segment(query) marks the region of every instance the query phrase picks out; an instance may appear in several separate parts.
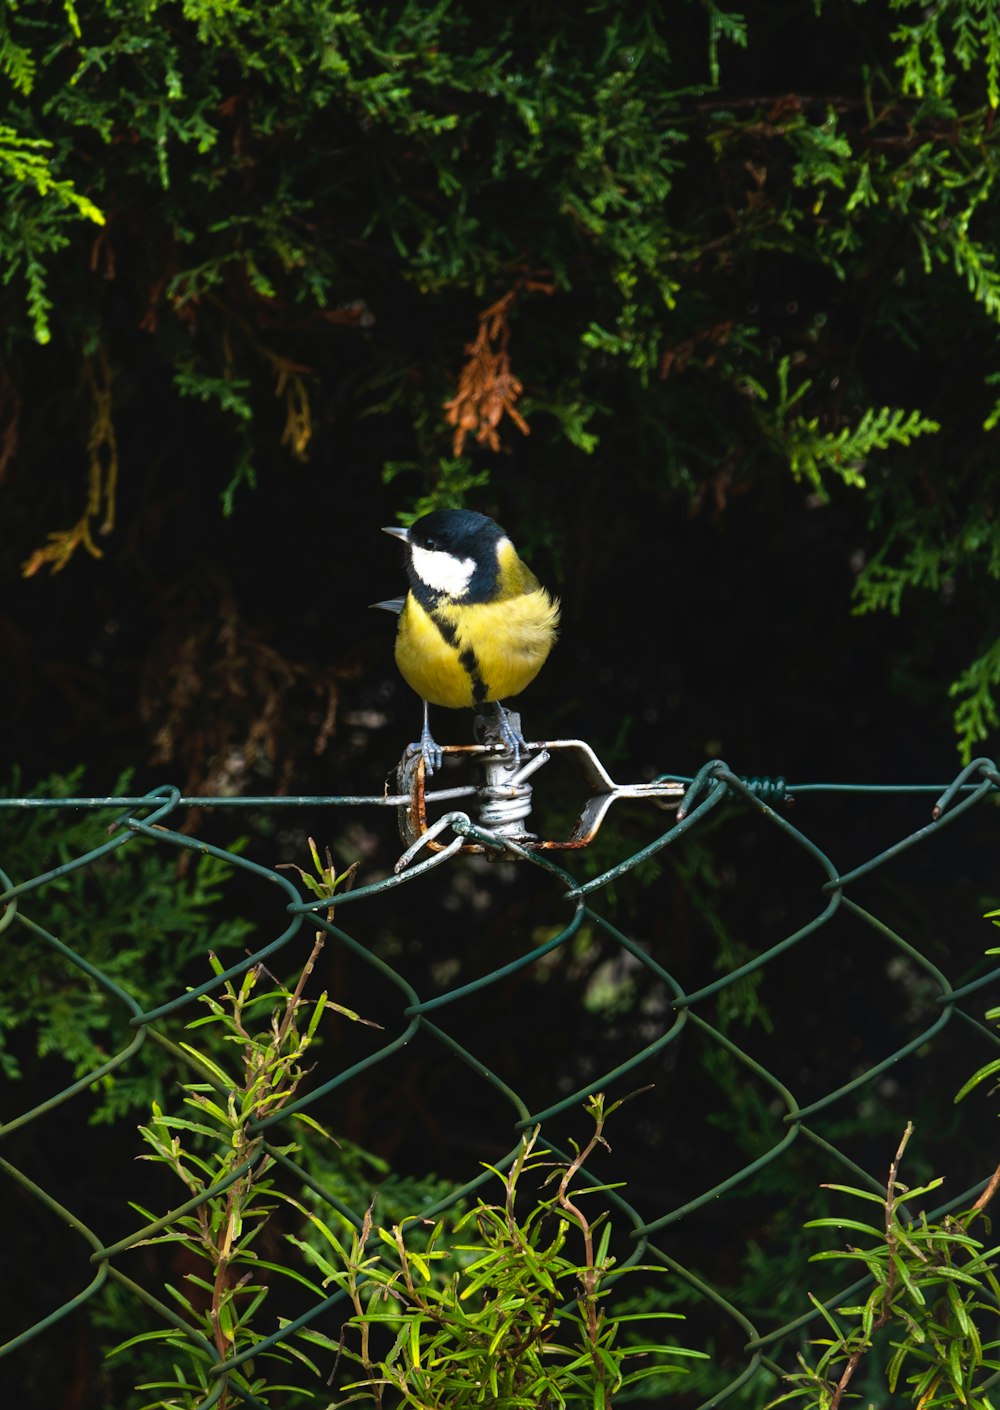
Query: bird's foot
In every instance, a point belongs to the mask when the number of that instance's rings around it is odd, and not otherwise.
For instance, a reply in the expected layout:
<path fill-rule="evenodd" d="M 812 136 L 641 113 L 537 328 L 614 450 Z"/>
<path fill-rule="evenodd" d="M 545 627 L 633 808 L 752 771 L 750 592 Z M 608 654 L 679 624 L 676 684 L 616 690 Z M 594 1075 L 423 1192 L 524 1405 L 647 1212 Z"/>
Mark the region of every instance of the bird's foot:
<path fill-rule="evenodd" d="M 424 775 L 427 779 L 433 774 L 441 770 L 443 763 L 443 750 L 434 739 L 430 731 L 426 710 L 420 740 L 408 745 L 404 757 L 403 771 L 406 778 L 412 782 L 418 764 L 422 759 L 424 766 Z"/>
<path fill-rule="evenodd" d="M 475 732 L 477 737 L 481 742 L 494 747 L 512 759 L 511 767 L 517 769 L 529 749 L 522 733 L 519 713 L 507 710 L 500 702 L 493 702 L 493 712 L 488 715 L 484 712 L 477 714 Z"/>

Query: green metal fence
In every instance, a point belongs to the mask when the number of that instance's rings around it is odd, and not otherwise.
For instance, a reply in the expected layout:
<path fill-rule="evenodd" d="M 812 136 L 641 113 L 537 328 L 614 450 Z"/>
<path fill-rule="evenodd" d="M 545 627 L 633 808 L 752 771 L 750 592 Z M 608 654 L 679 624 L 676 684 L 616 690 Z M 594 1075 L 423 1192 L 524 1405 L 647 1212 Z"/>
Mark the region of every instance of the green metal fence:
<path fill-rule="evenodd" d="M 736 1394 L 763 1404 L 815 1317 L 802 1294 L 802 1316 L 775 1325 L 740 1306 L 717 1268 L 708 1277 L 694 1249 L 675 1236 L 699 1211 L 729 1209 L 731 1224 L 759 1225 L 747 1200 L 802 1142 L 813 1144 L 826 1179 L 880 1190 L 895 1141 L 885 1140 L 882 1160 L 865 1169 L 837 1141 L 845 1108 L 854 1113 L 905 1058 L 928 1051 L 957 1026 L 968 1073 L 996 1054 L 997 1037 L 981 1018 L 1000 969 L 964 953 L 950 978 L 927 954 L 927 936 L 902 934 L 871 910 L 866 887 L 901 858 L 926 851 L 944 831 L 992 845 L 1000 772 L 993 761 L 979 758 L 946 786 L 870 787 L 742 778 L 715 760 L 692 779 L 664 778 L 652 789 L 681 806 L 664 831 L 602 872 L 588 878 L 578 851 L 553 852 L 500 835 L 461 810 L 462 793 L 444 796 L 445 813 L 406 851 L 401 868 L 339 897 L 333 921 L 327 903 L 305 893 L 289 870 L 278 870 L 179 829 L 190 807 L 266 811 L 286 817 L 306 808 L 355 817 L 404 806 L 402 796 L 185 799 L 168 786 L 134 797 L 3 798 L 5 821 L 39 810 L 93 814 L 93 845 L 59 865 L 25 878 L 0 873 L 0 946 L 16 947 L 25 964 L 64 967 L 98 984 L 127 1037 L 100 1064 L 29 1110 L 18 1110 L 19 1084 L 6 1084 L 0 1157 L 34 1124 L 61 1122 L 74 1102 L 129 1066 L 151 1036 L 175 1043 L 201 996 L 255 966 L 291 964 L 295 938 L 318 929 L 396 996 L 394 1023 L 359 1056 L 348 1045 L 321 1049 L 307 1091 L 263 1130 L 263 1149 L 277 1154 L 290 1189 L 308 1188 L 360 1228 L 364 1216 L 281 1153 L 288 1116 L 297 1109 L 327 1119 L 331 1098 L 383 1066 L 390 1078 L 406 1069 L 408 1046 L 418 1038 L 437 1047 L 443 1068 L 460 1065 L 506 1113 L 488 1158 L 503 1169 L 514 1159 L 521 1134 L 537 1126 L 550 1149 L 589 1092 L 620 1094 L 644 1085 L 654 1068 L 658 1091 L 670 1088 L 670 1051 L 695 1036 L 700 1050 L 722 1052 L 754 1088 L 770 1132 L 756 1157 L 704 1169 L 701 1187 L 674 1204 L 667 1153 L 661 1189 L 647 1177 L 633 1193 L 626 1151 L 600 1177 L 624 1186 L 607 1197 L 631 1242 L 631 1258 L 667 1269 L 686 1296 L 711 1314 L 725 1344 L 706 1405 Z M 162 856 L 165 878 L 185 852 L 213 856 L 251 883 L 275 889 L 281 918 L 238 962 L 145 1012 L 132 994 L 89 961 L 86 927 L 56 935 L 45 925 L 49 887 L 126 849 L 153 849 Z M 908 987 L 918 975 L 924 1000 L 905 1009 L 878 1059 L 833 1073 L 829 1086 L 800 1103 L 794 1073 L 775 1073 L 718 1018 L 718 1002 L 792 955 L 832 944 L 844 918 L 865 935 L 882 968 L 895 956 L 905 961 Z M 752 832 L 778 837 L 812 909 L 793 928 L 759 946 L 749 936 L 744 959 L 687 991 L 674 974 L 672 953 L 622 924 L 618 916 L 630 887 L 643 885 L 655 908 L 657 883 L 645 881 L 645 865 L 666 848 L 682 850 L 699 837 L 709 850 L 719 846 L 713 823 L 732 804 L 742 807 Z M 533 1110 L 491 1050 L 488 1065 L 468 1036 L 503 986 L 566 953 L 585 924 L 628 964 L 632 987 L 648 984 L 669 996 L 662 1013 L 626 1029 L 612 1061 L 572 1092 L 556 1084 Z M 458 850 L 473 843 L 519 863 L 507 890 L 526 885 L 563 907 L 563 922 L 545 936 L 512 927 L 504 964 L 456 985 L 414 972 L 380 953 L 370 918 L 378 898 L 403 897 L 411 926 L 456 870 L 470 865 Z M 44 1176 L 0 1158 L 0 1212 L 35 1204 L 63 1224 L 67 1249 L 86 1251 L 91 1272 L 72 1293 L 30 1326 L 20 1325 L 15 1307 L 5 1317 L 5 1356 L 36 1340 L 58 1351 L 67 1314 L 98 1298 L 110 1282 L 143 1305 L 143 1316 L 185 1326 L 157 1285 L 146 1285 L 126 1256 L 177 1214 L 176 1209 L 116 1240 L 82 1222 L 67 1193 L 83 1178 L 103 1180 L 98 1156 L 77 1142 L 72 1151 L 73 1180 L 52 1169 Z M 883 794 L 909 801 L 918 826 L 882 844 L 868 857 L 832 855 L 793 821 L 808 803 L 816 834 L 839 792 L 862 817 Z M 335 1313 L 341 1293 L 313 1302 L 256 1348 L 254 1355 Z M 466 1179 L 456 1179 L 428 1213 L 474 1198 L 492 1177 L 468 1154 Z M 838 1024 L 872 976 L 861 968 L 828 998 L 828 1023 Z M 951 1192 L 939 1212 L 968 1205 L 998 1163 L 987 1141 L 970 1189 Z M 216 1357 L 214 1404 L 236 1363 Z M 607 805 L 619 795 L 590 771 L 586 778 Z M 939 1109 L 950 1113 L 953 1091 L 943 1089 Z M 700 1130 L 693 1126 L 682 1138 L 697 1149 Z M 330 1391 L 318 1384 L 315 1403 L 330 1403 Z M 779 1009 L 770 1018 L 779 1031 L 785 1016 Z M 736 1082 L 730 1100 L 744 1099 Z"/>

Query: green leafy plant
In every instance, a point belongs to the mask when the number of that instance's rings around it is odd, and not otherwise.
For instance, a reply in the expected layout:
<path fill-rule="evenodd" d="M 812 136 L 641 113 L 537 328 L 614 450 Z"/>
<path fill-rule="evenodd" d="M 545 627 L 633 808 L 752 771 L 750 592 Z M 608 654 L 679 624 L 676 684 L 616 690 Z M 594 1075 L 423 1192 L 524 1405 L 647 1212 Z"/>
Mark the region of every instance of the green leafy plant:
<path fill-rule="evenodd" d="M 261 1257 L 255 1247 L 279 1204 L 290 1202 L 274 1180 L 278 1162 L 300 1150 L 296 1140 L 270 1146 L 259 1124 L 276 1115 L 291 1101 L 309 1070 L 304 1061 L 327 1008 L 356 1020 L 359 1016 L 321 995 L 308 1002 L 303 993 L 325 939 L 320 931 L 293 990 L 277 983 L 262 989 L 261 980 L 271 978 L 260 965 L 249 968 L 238 984 L 225 980 L 220 998 L 201 996 L 209 1012 L 188 1026 L 191 1031 L 210 1026 L 221 1030 L 223 1041 L 239 1048 L 240 1073 L 235 1082 L 223 1066 L 205 1054 L 203 1043 L 180 1045 L 206 1080 L 184 1083 L 184 1105 L 192 1115 L 173 1115 L 154 1102 L 151 1122 L 139 1128 L 151 1153 L 142 1158 L 164 1164 L 186 1189 L 190 1200 L 165 1228 L 136 1244 L 179 1244 L 204 1271 L 188 1274 L 188 1292 L 170 1286 L 170 1295 L 183 1311 L 168 1326 L 132 1337 L 113 1348 L 112 1356 L 152 1342 L 171 1353 L 172 1370 L 138 1387 L 158 1394 L 149 1406 L 195 1405 L 218 1388 L 217 1366 L 253 1348 L 264 1338 L 255 1321 L 270 1292 L 268 1276 L 295 1278 L 294 1270 Z M 245 1368 L 222 1371 L 221 1407 L 240 1402 L 242 1392 L 259 1397 L 278 1389 L 269 1376 L 256 1371 L 251 1361 Z M 320 894 L 329 896 L 345 878 L 322 866 L 312 845 L 319 875 L 313 879 Z M 296 1111 L 293 1123 L 325 1138 L 326 1133 L 307 1112 Z M 265 1352 L 268 1362 L 289 1363 L 295 1352 Z M 133 1205 L 156 1226 L 163 1226 L 152 1211 Z M 212 955 L 212 968 L 220 975 L 224 966 Z"/>
<path fill-rule="evenodd" d="M 980 1330 L 982 1323 L 995 1324 L 1000 1287 L 995 1271 L 1000 1250 L 970 1233 L 998 1183 L 997 1178 L 971 1211 L 936 1222 L 905 1214 L 905 1202 L 918 1200 L 942 1185 L 940 1178 L 910 1189 L 899 1180 L 900 1163 L 913 1129 L 909 1125 L 891 1164 L 885 1196 L 836 1184 L 825 1187 L 882 1209 L 883 1221 L 877 1225 L 851 1218 L 831 1217 L 809 1222 L 812 1228 L 850 1229 L 862 1237 L 857 1247 L 814 1254 L 811 1261 L 847 1260 L 857 1265 L 870 1278 L 871 1290 L 864 1302 L 830 1308 L 811 1295 L 810 1299 L 827 1324 L 829 1335 L 812 1341 L 821 1351 L 815 1362 L 800 1354 L 800 1370 L 786 1378 L 793 1388 L 772 1402 L 772 1406 L 793 1401 L 821 1410 L 837 1410 L 863 1360 L 879 1347 L 885 1359 L 885 1378 L 890 1394 L 901 1394 L 922 1410 L 962 1405 L 974 1410 L 992 1410 L 985 1381 L 1000 1368 L 1000 1337 Z"/>
<path fill-rule="evenodd" d="M 490 1167 L 503 1188 L 502 1203 L 479 1202 L 452 1227 L 412 1217 L 388 1229 L 373 1227 L 372 1211 L 349 1249 L 315 1213 L 309 1216 L 326 1247 L 300 1243 L 307 1257 L 323 1272 L 323 1286 L 344 1285 L 355 1311 L 342 1333 L 341 1353 L 360 1367 L 364 1378 L 345 1385 L 342 1405 L 361 1399 L 381 1410 L 389 1394 L 417 1410 L 491 1405 L 499 1410 L 584 1404 L 602 1410 L 645 1380 L 682 1371 L 681 1361 L 704 1353 L 642 1340 L 627 1343 L 619 1336 L 625 1323 L 680 1318 L 679 1312 L 620 1313 L 611 1307 L 616 1281 L 639 1265 L 616 1270 L 608 1212 L 584 1212 L 590 1198 L 613 1187 L 600 1185 L 575 1186 L 587 1159 L 603 1145 L 605 1121 L 621 1103 L 606 1104 L 602 1093 L 589 1097 L 585 1108 L 595 1127 L 589 1141 L 565 1162 L 540 1147 L 538 1129 L 525 1136 L 509 1170 Z M 553 1193 L 524 1196 L 523 1183 L 542 1172 Z M 392 1349 L 380 1356 L 372 1348 L 378 1331 L 391 1333 Z M 383 1244 L 382 1252 L 367 1252 L 373 1235 Z"/>
<path fill-rule="evenodd" d="M 1000 1187 L 999 1165 L 971 1208 L 933 1221 L 924 1211 L 912 1215 L 907 1209 L 943 1185 L 940 1177 L 911 1188 L 898 1177 L 902 1160 L 914 1128 L 908 1124 L 891 1165 L 884 1195 L 836 1184 L 824 1187 L 883 1211 L 879 1225 L 840 1215 L 809 1221 L 806 1228 L 848 1230 L 861 1237 L 845 1250 L 827 1250 L 811 1255 L 811 1262 L 850 1261 L 864 1274 L 867 1294 L 863 1303 L 830 1306 L 810 1294 L 810 1301 L 827 1325 L 829 1335 L 811 1341 L 819 1356 L 798 1355 L 799 1369 L 785 1378 L 791 1388 L 771 1405 L 796 1402 L 812 1410 L 838 1410 L 862 1364 L 873 1357 L 879 1365 L 890 1394 L 903 1396 L 920 1410 L 947 1410 L 958 1405 L 974 1410 L 994 1410 L 989 1390 L 1000 1371 L 1000 1276 L 1000 1247 L 973 1231 L 991 1232 L 986 1210 Z M 1000 1072 L 1000 1059 L 983 1065 L 958 1091 L 956 1102 Z M 1000 1020 L 999 1006 L 986 1014 L 993 1022 Z M 986 916 L 1000 926 L 1000 910 Z"/>
<path fill-rule="evenodd" d="M 285 1132 L 274 1146 L 257 1126 L 289 1104 L 307 1071 L 303 1061 L 330 1000 L 306 1001 L 304 987 L 321 943 L 320 938 L 294 989 L 259 989 L 262 969 L 250 968 L 238 986 L 228 982 L 191 1029 L 221 1024 L 225 1039 L 240 1048 L 241 1074 L 235 1083 L 192 1042 L 183 1046 L 207 1080 L 184 1084 L 186 1115 L 173 1115 L 154 1105 L 152 1121 L 140 1128 L 152 1160 L 166 1166 L 183 1184 L 190 1199 L 166 1222 L 140 1207 L 153 1228 L 134 1244 L 177 1244 L 202 1270 L 187 1274 L 187 1290 L 167 1289 L 181 1316 L 159 1307 L 168 1324 L 130 1337 L 113 1349 L 114 1357 L 156 1351 L 170 1358 L 138 1388 L 156 1393 L 149 1410 L 194 1406 L 213 1391 L 222 1407 L 248 1399 L 266 1405 L 271 1394 L 305 1388 L 286 1369 L 280 1383 L 268 1368 L 297 1365 L 311 1386 L 322 1380 L 317 1351 L 360 1369 L 361 1379 L 339 1377 L 336 1403 L 400 1403 L 416 1407 L 549 1407 L 583 1404 L 610 1409 L 619 1396 L 649 1379 L 680 1373 L 684 1359 L 704 1354 L 631 1334 L 658 1318 L 678 1319 L 677 1311 L 615 1312 L 612 1304 L 618 1281 L 640 1265 L 616 1266 L 607 1211 L 592 1212 L 589 1202 L 612 1186 L 579 1183 L 586 1161 L 605 1143 L 604 1122 L 615 1109 L 599 1093 L 586 1102 L 594 1134 L 566 1161 L 542 1149 L 537 1130 L 526 1136 L 507 1171 L 488 1166 L 503 1187 L 503 1198 L 435 1222 L 407 1215 L 390 1228 L 376 1228 L 372 1204 L 358 1229 L 311 1207 L 275 1178 L 300 1148 Z M 306 1324 L 252 1355 L 265 1338 L 260 1315 L 277 1281 L 303 1285 L 323 1304 L 339 1289 L 349 1313 L 338 1341 Z M 284 1232 L 303 1262 L 260 1255 L 269 1223 L 284 1224 L 293 1209 L 305 1220 L 306 1233 Z M 292 1119 L 317 1133 L 316 1122 L 298 1109 Z M 524 1191 L 531 1177 L 543 1177 L 542 1187 Z M 384 1354 L 375 1349 L 388 1332 L 391 1346 Z"/>

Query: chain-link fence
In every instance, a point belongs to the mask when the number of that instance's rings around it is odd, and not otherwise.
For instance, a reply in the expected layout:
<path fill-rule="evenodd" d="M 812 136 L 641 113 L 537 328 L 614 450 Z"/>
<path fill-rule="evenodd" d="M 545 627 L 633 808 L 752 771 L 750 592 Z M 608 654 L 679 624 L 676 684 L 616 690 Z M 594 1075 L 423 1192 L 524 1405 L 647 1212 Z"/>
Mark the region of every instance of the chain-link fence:
<path fill-rule="evenodd" d="M 655 1084 L 632 1103 L 601 1169 L 625 1261 L 668 1271 L 664 1303 L 689 1315 L 684 1342 L 710 1350 L 694 1399 L 765 1404 L 816 1323 L 806 1295 L 818 1278 L 804 1267 L 798 1280 L 771 1241 L 815 1212 L 822 1179 L 879 1191 L 913 1091 L 945 1139 L 935 1150 L 960 1148 L 950 1072 L 967 1075 L 997 1053 L 997 1035 L 980 1019 L 1000 971 L 981 955 L 987 946 L 944 934 L 928 895 L 959 908 L 948 869 L 995 850 L 997 765 L 978 759 L 946 787 L 869 788 L 741 778 L 715 760 L 691 778 L 620 789 L 592 757 L 583 759 L 584 803 L 567 803 L 558 852 L 528 834 L 524 810 L 487 824 L 461 807 L 518 802 L 502 779 L 413 796 L 186 800 L 168 786 L 140 796 L 3 798 L 0 818 L 9 834 L 40 814 L 74 821 L 74 853 L 35 875 L 0 875 L 0 942 L 11 965 L 35 971 L 55 992 L 83 984 L 105 1018 L 97 1062 L 22 1110 L 18 1080 L 6 1082 L 0 1156 L 7 1249 L 16 1223 L 38 1219 L 58 1235 L 76 1286 L 53 1276 L 51 1306 L 9 1301 L 0 1374 L 31 1346 L 65 1357 L 67 1319 L 113 1295 L 134 1302 L 137 1325 L 199 1335 L 162 1289 L 163 1268 L 142 1259 L 147 1243 L 221 1190 L 218 1184 L 172 1208 L 137 1216 L 119 1237 L 130 1177 L 105 1168 L 102 1141 L 75 1112 L 129 1077 L 150 1042 L 206 1075 L 181 1045 L 199 1003 L 259 966 L 293 972 L 306 958 L 301 942 L 322 931 L 329 963 L 349 966 L 355 992 L 368 990 L 384 1027 L 362 1030 L 346 1022 L 317 1049 L 301 1093 L 259 1124 L 251 1165 L 270 1155 L 287 1190 L 361 1230 L 376 1178 L 362 1175 L 349 1196 L 337 1178 L 287 1152 L 293 1115 L 304 1112 L 335 1133 L 349 1125 L 358 1093 L 388 1164 L 445 1171 L 414 1215 L 469 1206 L 514 1161 L 522 1134 L 538 1127 L 549 1150 L 566 1151 L 588 1093 L 620 1095 Z M 94 962 L 88 914 L 64 905 L 69 884 L 101 875 L 97 907 L 136 853 L 158 866 L 165 894 L 193 857 L 236 879 L 245 916 L 240 958 L 172 977 L 176 954 L 152 907 L 129 918 L 138 951 L 147 932 L 173 993 L 145 1007 L 124 978 Z M 298 874 L 205 839 L 206 820 L 248 809 L 280 819 L 367 819 L 398 810 L 406 847 L 397 867 L 332 898 L 309 893 Z M 225 1392 L 249 1404 L 275 1404 L 238 1390 L 231 1374 L 303 1329 L 328 1326 L 344 1303 L 343 1288 L 317 1298 L 299 1290 L 279 1323 L 234 1358 L 201 1337 L 216 1403 Z M 582 849 L 619 801 L 639 810 L 651 799 L 679 809 L 665 831 L 589 875 Z M 998 1161 L 980 1126 L 957 1165 L 968 1188 L 950 1190 L 942 1211 L 968 1205 Z M 782 1285 L 745 1303 L 748 1248 Z M 40 1159 L 32 1131 L 65 1130 L 63 1160 Z M 332 1404 L 327 1363 L 300 1403 Z M 423 1148 L 405 1137 L 423 1103 Z M 993 877 L 978 876 L 969 885 L 988 904 Z M 902 810 L 922 822 L 888 837 Z M 726 922 L 713 911 L 714 892 L 729 894 Z M 892 1099 L 909 1060 L 913 1071 L 899 1103 Z M 844 1292 L 828 1276 L 821 1293 L 831 1302 Z M 466 943 L 456 960 L 447 937 L 463 931 Z M 753 901 L 741 902 L 740 884 L 754 876 Z M 898 812 L 872 822 L 886 798 Z M 213 949 L 207 934 L 183 952 Z M 448 932 L 437 948 L 427 930 Z"/>

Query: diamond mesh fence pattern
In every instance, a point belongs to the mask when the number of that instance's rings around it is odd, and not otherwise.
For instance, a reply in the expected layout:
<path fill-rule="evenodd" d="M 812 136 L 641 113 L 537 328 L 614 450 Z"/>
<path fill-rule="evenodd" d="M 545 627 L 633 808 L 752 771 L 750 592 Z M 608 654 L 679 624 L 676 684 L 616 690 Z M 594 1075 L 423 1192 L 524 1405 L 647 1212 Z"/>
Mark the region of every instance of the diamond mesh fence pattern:
<path fill-rule="evenodd" d="M 5 1320 L 7 1366 L 32 1342 L 64 1356 L 67 1316 L 109 1294 L 133 1298 L 142 1325 L 195 1330 L 163 1291 L 162 1270 L 143 1261 L 145 1242 L 222 1188 L 218 1185 L 117 1235 L 130 1190 L 105 1189 L 112 1239 L 87 1201 L 88 1223 L 79 1215 L 78 1191 L 114 1180 L 103 1167 L 100 1130 L 83 1140 L 73 1107 L 128 1074 L 146 1042 L 168 1045 L 177 1056 L 201 995 L 215 996 L 254 967 L 300 969 L 315 931 L 378 992 L 382 1030 L 346 1028 L 319 1046 L 301 1095 L 261 1123 L 253 1162 L 271 1155 L 289 1192 L 361 1229 L 366 1205 L 287 1154 L 294 1112 L 306 1113 L 335 1133 L 355 1094 L 377 1095 L 383 1132 L 405 1124 L 403 1108 L 421 1103 L 407 1072 L 419 1050 L 422 1074 L 435 1072 L 438 1135 L 428 1136 L 428 1170 L 440 1159 L 448 1171 L 422 1215 L 470 1205 L 496 1181 L 483 1164 L 509 1169 L 523 1134 L 540 1126 L 542 1144 L 559 1154 L 582 1132 L 581 1103 L 594 1091 L 619 1096 L 642 1089 L 600 1169 L 624 1261 L 663 1269 L 671 1307 L 691 1314 L 680 1341 L 712 1353 L 686 1403 L 763 1403 L 774 1395 L 802 1337 L 819 1334 L 805 1291 L 821 1280 L 805 1269 L 794 1298 L 775 1297 L 775 1311 L 742 1305 L 730 1248 L 758 1242 L 768 1260 L 767 1227 L 775 1202 L 787 1202 L 789 1160 L 810 1145 L 812 1182 L 798 1223 L 817 1211 L 816 1188 L 822 1179 L 880 1191 L 900 1127 L 894 1116 L 865 1141 L 865 1111 L 880 1111 L 894 1075 L 912 1057 L 932 1072 L 926 1056 L 957 1037 L 966 1075 L 996 1054 L 997 1035 L 980 1019 L 1000 970 L 967 953 L 947 976 L 921 919 L 920 874 L 948 891 L 933 850 L 937 837 L 995 837 L 998 766 L 981 758 L 944 788 L 883 789 L 897 797 L 911 791 L 925 824 L 881 843 L 862 861 L 833 855 L 792 821 L 808 796 L 816 834 L 837 787 L 740 778 L 717 760 L 689 780 L 677 821 L 599 875 L 585 877 L 579 853 L 546 853 L 504 840 L 499 850 L 518 862 L 505 871 L 503 963 L 476 968 L 476 940 L 490 896 L 472 930 L 464 965 L 420 973 L 419 951 L 385 942 L 388 932 L 418 937 L 426 910 L 473 865 L 457 851 L 471 842 L 495 847 L 497 838 L 458 809 L 435 825 L 437 851 L 414 848 L 407 867 L 338 896 L 334 903 L 308 894 L 292 869 L 276 869 L 179 829 L 187 806 L 254 807 L 286 818 L 294 808 L 342 809 L 348 817 L 385 804 L 382 798 L 187 800 L 167 786 L 140 797 L 2 799 L 5 822 L 40 808 L 93 821 L 93 845 L 37 876 L 0 876 L 0 943 L 17 962 L 98 987 L 107 1016 L 105 1059 L 28 1110 L 18 1108 L 20 1085 L 7 1081 L 0 1131 L 0 1181 L 5 1219 L 44 1218 L 59 1226 L 68 1266 L 80 1266 L 79 1284 L 28 1325 L 13 1307 Z M 212 857 L 242 883 L 252 923 L 240 958 L 150 1008 L 88 958 L 87 922 L 50 928 L 51 899 L 65 878 L 119 861 L 138 848 L 161 856 L 165 888 L 188 854 Z M 677 856 L 673 896 L 694 842 L 724 866 L 728 835 L 717 824 L 736 805 L 745 821 L 741 836 L 775 843 L 776 898 L 759 932 L 682 967 L 699 982 L 683 984 L 676 973 L 671 899 L 656 863 Z M 527 985 L 542 985 L 554 965 L 570 965 L 584 934 L 603 954 L 607 1042 L 566 1058 L 522 1008 Z M 300 1291 L 287 1318 L 254 1347 L 228 1359 L 201 1337 L 215 1387 L 206 1405 L 227 1393 L 235 1403 L 266 1404 L 231 1379 L 250 1357 L 290 1344 L 298 1329 L 331 1327 L 344 1292 L 316 1298 Z M 873 885 L 902 858 L 922 858 L 889 922 L 872 908 Z M 721 1071 L 717 1111 L 676 1104 L 692 1062 Z M 30 1132 L 54 1122 L 71 1131 L 64 1166 L 38 1168 Z M 811 1028 L 844 1032 L 843 1057 L 818 1074 L 808 1052 Z M 796 992 L 831 946 L 844 958 L 834 987 L 818 997 Z M 784 966 L 792 966 L 765 1003 L 767 1021 L 742 1027 L 731 1019 Z M 984 1147 L 981 1164 L 940 1209 L 967 1207 L 997 1163 Z M 753 1151 L 718 1130 L 724 1106 L 741 1109 L 756 1132 Z M 859 1047 L 844 1016 L 868 1000 L 885 1018 Z M 286 1403 L 333 1404 L 328 1362 L 316 1383 Z M 571 1045 L 575 1018 L 564 1010 L 571 987 L 561 987 L 553 1027 Z M 645 1131 L 649 1141 L 638 1179 L 629 1162 L 629 1133 Z M 951 1123 L 954 1088 L 945 1084 L 925 1102 Z M 786 1025 L 801 1032 L 802 1067 L 789 1063 Z M 850 807 L 862 818 L 879 789 L 850 791 Z M 594 1007 L 601 980 L 592 973 L 579 1002 Z M 827 1280 L 822 1296 L 832 1304 L 845 1290 Z M 782 901 L 781 876 L 797 899 Z"/>

